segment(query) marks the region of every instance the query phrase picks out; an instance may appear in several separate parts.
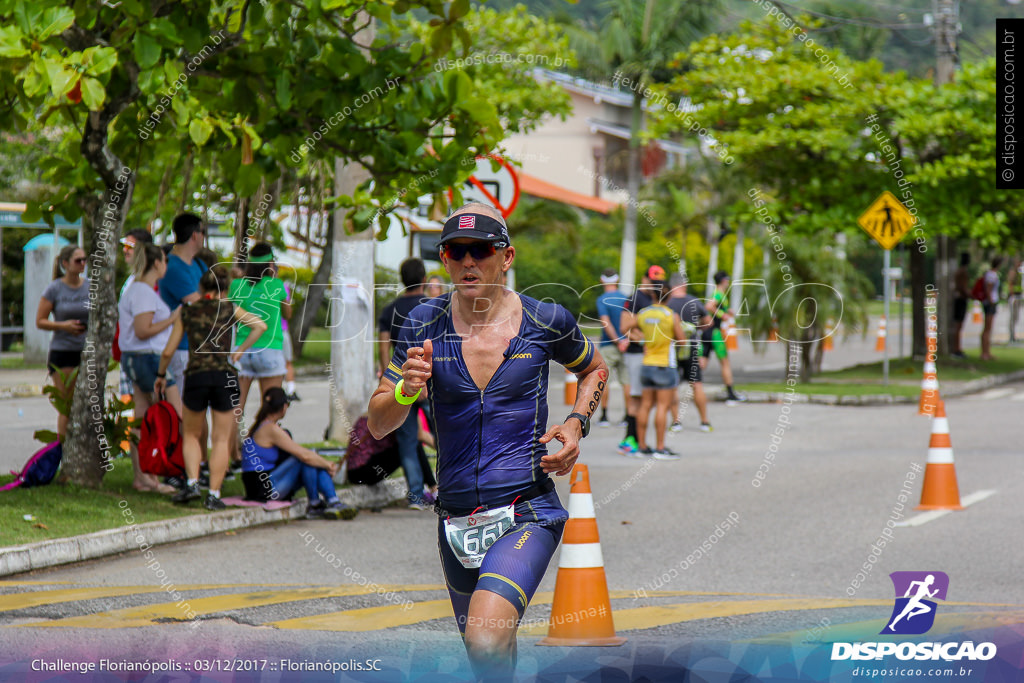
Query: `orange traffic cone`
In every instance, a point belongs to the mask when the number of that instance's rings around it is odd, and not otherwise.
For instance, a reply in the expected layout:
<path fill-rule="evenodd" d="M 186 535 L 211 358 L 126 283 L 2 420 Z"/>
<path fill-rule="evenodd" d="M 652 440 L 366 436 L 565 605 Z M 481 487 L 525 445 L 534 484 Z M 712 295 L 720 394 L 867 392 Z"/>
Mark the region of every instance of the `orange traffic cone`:
<path fill-rule="evenodd" d="M 587 466 L 578 463 L 574 468 L 571 477 L 572 482 L 568 508 L 569 518 L 564 529 L 563 542 L 547 637 L 540 641 L 538 645 L 563 646 L 619 646 L 627 640 L 616 636 L 614 627 Z"/>
<path fill-rule="evenodd" d="M 923 510 L 963 510 L 960 500 L 947 418 L 943 401 L 939 399 L 933 422 L 920 504 L 916 509 Z"/>
<path fill-rule="evenodd" d="M 886 339 L 887 335 L 886 326 L 886 319 L 884 316 L 880 318 L 875 348 L 876 352 L 884 352 L 886 348 Z"/>
<path fill-rule="evenodd" d="M 566 369 L 566 377 L 564 391 L 564 399 L 565 405 L 571 406 L 575 405 L 577 396 L 578 380 L 577 376 Z"/>
<path fill-rule="evenodd" d="M 972 322 L 975 324 L 980 324 L 983 322 L 982 313 L 982 309 L 980 301 L 974 300 L 972 311 Z"/>
<path fill-rule="evenodd" d="M 130 453 L 131 445 L 130 437 L 131 435 L 131 430 L 130 427 L 125 430 L 125 438 L 121 441 L 119 445 L 122 453 Z M 134 409 L 123 410 L 120 415 L 123 417 L 134 418 Z M 132 400 L 132 395 L 128 394 L 122 394 L 120 398 L 123 403 L 126 403 Z"/>
<path fill-rule="evenodd" d="M 938 404 L 940 400 L 939 387 L 935 363 L 929 359 L 933 356 L 929 356 L 924 365 L 924 376 L 922 382 L 919 403 L 919 415 L 934 415 Z"/>
<path fill-rule="evenodd" d="M 833 337 L 834 332 L 830 332 L 828 335 L 823 338 L 822 343 L 822 351 L 830 351 L 834 350 L 834 346 Z M 829 330 L 833 329 L 834 324 L 832 319 L 828 319 L 826 325 Z"/>
<path fill-rule="evenodd" d="M 738 351 L 739 348 L 737 335 L 735 325 L 731 322 L 728 321 L 723 324 L 723 333 L 725 336 L 726 347 L 728 351 Z"/>
<path fill-rule="evenodd" d="M 772 343 L 778 342 L 779 339 L 778 334 L 778 329 L 777 324 L 773 324 L 769 332 L 768 341 Z"/>

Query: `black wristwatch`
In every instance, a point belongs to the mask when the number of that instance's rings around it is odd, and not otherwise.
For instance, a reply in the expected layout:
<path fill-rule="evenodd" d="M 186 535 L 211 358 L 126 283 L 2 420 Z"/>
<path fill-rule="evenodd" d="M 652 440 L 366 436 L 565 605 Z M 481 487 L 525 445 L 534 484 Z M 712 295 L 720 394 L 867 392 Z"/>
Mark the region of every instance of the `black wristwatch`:
<path fill-rule="evenodd" d="M 590 419 L 584 415 L 577 412 L 573 412 L 568 415 L 565 420 L 567 422 L 571 418 L 575 418 L 579 420 L 582 427 L 581 438 L 584 438 L 588 436 L 590 429 Z"/>

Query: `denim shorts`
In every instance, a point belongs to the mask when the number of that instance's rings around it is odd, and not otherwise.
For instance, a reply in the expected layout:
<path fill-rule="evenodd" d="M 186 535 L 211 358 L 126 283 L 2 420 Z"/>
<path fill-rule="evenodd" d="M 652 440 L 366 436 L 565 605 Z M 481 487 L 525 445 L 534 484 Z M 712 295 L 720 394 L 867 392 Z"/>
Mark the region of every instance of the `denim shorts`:
<path fill-rule="evenodd" d="M 676 387 L 679 382 L 678 372 L 675 368 L 644 365 L 642 368 L 641 381 L 643 389 L 671 389 Z"/>
<path fill-rule="evenodd" d="M 122 368 L 133 384 L 137 385 L 143 391 L 149 393 L 154 391 L 154 384 L 160 364 L 160 354 L 145 352 L 122 352 L 121 360 Z M 166 385 L 171 386 L 175 384 L 175 379 L 169 374 L 166 379 Z"/>
<path fill-rule="evenodd" d="M 251 349 L 243 353 L 239 362 L 239 372 L 242 377 L 263 378 L 281 376 L 286 375 L 286 363 L 282 349 L 261 348 L 259 349 Z"/>

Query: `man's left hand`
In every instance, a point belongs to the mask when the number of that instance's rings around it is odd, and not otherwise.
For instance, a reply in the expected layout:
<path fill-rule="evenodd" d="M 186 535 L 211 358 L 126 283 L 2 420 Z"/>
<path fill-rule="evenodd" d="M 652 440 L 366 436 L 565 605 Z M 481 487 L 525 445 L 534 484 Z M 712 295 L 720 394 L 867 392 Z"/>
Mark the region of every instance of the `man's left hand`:
<path fill-rule="evenodd" d="M 549 474 L 553 473 L 557 476 L 562 476 L 570 473 L 580 453 L 579 444 L 582 427 L 576 418 L 572 418 L 562 425 L 555 425 L 545 434 L 538 439 L 541 444 L 546 444 L 555 439 L 562 443 L 563 447 L 555 453 L 546 455 L 541 458 L 541 466 L 543 471 Z"/>

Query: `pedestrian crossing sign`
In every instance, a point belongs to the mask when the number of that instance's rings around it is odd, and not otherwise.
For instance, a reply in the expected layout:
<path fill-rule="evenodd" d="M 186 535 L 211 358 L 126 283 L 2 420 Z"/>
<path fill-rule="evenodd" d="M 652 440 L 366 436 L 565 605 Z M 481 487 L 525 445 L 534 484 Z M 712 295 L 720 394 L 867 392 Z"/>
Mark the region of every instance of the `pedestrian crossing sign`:
<path fill-rule="evenodd" d="M 892 249 L 912 227 L 916 223 L 916 219 L 900 201 L 890 191 L 884 191 L 857 220 L 858 224 L 886 250 Z"/>

